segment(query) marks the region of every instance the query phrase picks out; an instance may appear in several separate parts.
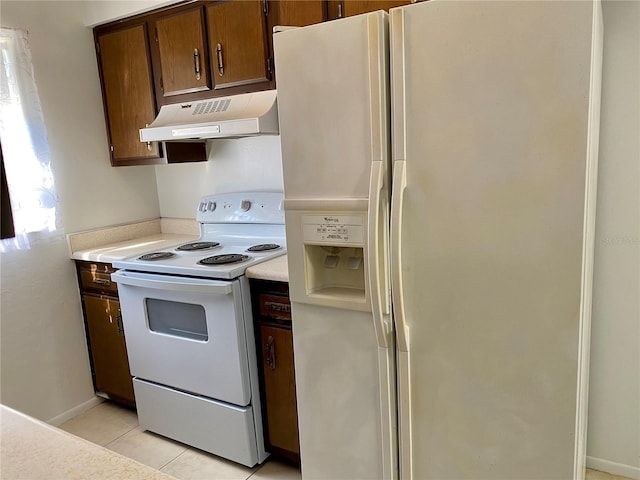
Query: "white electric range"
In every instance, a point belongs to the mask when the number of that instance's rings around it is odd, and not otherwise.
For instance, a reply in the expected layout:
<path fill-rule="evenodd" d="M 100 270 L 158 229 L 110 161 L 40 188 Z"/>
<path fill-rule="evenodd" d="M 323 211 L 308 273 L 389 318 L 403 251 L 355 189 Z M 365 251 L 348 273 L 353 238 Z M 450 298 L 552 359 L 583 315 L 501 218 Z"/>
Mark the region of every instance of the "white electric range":
<path fill-rule="evenodd" d="M 200 201 L 196 215 L 201 233 L 198 241 L 113 262 L 119 270 L 111 276 L 117 282 L 130 367 L 133 380 L 140 427 L 248 466 L 263 462 L 269 454 L 264 449 L 255 343 L 248 281 L 244 275 L 247 268 L 286 253 L 283 201 L 283 193 L 265 192 L 241 192 L 206 196 Z"/>
<path fill-rule="evenodd" d="M 196 214 L 196 219 L 200 225 L 200 237 L 197 241 L 175 246 L 161 251 L 152 251 L 142 255 L 130 257 L 113 263 L 118 268 L 146 272 L 226 279 L 232 279 L 244 274 L 246 268 L 286 253 L 284 219 L 284 212 L 282 208 L 282 194 L 270 192 L 242 192 L 206 196 L 200 201 Z"/>

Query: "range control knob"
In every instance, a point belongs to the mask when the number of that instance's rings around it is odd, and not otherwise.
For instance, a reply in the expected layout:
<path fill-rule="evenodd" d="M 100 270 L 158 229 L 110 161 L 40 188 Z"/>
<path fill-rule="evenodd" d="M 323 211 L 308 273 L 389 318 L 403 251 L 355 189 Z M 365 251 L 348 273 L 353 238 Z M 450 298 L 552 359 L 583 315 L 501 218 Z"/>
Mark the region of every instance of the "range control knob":
<path fill-rule="evenodd" d="M 210 201 L 209 201 L 207 205 L 207 210 L 211 211 L 215 211 L 217 207 L 217 206 L 216 202 Z"/>
<path fill-rule="evenodd" d="M 205 202 L 201 202 L 199 205 L 198 210 L 201 212 L 205 212 L 207 208 L 207 203 Z"/>
<path fill-rule="evenodd" d="M 249 210 L 251 210 L 250 209 L 252 205 L 251 201 L 247 200 L 243 200 L 241 203 L 241 210 L 245 212 Z"/>

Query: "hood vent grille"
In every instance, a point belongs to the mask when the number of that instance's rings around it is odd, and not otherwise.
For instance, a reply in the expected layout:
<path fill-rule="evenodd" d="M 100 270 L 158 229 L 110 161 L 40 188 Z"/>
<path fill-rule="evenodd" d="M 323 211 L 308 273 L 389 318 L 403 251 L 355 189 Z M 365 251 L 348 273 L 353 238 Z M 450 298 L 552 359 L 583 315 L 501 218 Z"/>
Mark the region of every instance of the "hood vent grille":
<path fill-rule="evenodd" d="M 211 113 L 216 113 L 223 112 L 227 111 L 231 103 L 231 98 L 224 98 L 224 99 L 199 102 L 196 105 L 192 114 L 193 115 L 205 115 Z"/>

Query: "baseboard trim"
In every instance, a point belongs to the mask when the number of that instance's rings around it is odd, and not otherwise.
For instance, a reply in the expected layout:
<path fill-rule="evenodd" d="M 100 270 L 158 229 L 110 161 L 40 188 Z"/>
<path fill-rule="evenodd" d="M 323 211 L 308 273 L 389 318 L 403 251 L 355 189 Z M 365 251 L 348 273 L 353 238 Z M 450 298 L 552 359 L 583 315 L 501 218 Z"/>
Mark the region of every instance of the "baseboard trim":
<path fill-rule="evenodd" d="M 605 472 L 630 478 L 636 480 L 640 480 L 640 467 L 636 467 L 624 464 L 622 464 L 602 459 L 596 457 L 586 456 L 586 466 L 589 468 Z"/>
<path fill-rule="evenodd" d="M 58 426 L 70 419 L 88 410 L 93 407 L 98 405 L 104 401 L 103 398 L 95 397 L 61 414 L 46 421 L 46 423 L 54 426 Z"/>

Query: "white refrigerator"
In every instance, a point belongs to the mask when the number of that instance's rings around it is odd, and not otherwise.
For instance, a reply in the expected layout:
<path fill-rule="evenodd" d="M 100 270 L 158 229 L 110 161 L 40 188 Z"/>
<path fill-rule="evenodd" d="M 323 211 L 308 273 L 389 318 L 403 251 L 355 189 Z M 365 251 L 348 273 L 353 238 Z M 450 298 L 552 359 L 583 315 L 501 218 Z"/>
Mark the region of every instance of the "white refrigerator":
<path fill-rule="evenodd" d="M 403 7 L 276 33 L 274 42 L 283 166 L 302 473 L 303 479 L 452 479 L 583 478 L 585 457 L 589 337 L 597 162 L 602 32 L 600 1 L 476 1 L 434 0 Z"/>

